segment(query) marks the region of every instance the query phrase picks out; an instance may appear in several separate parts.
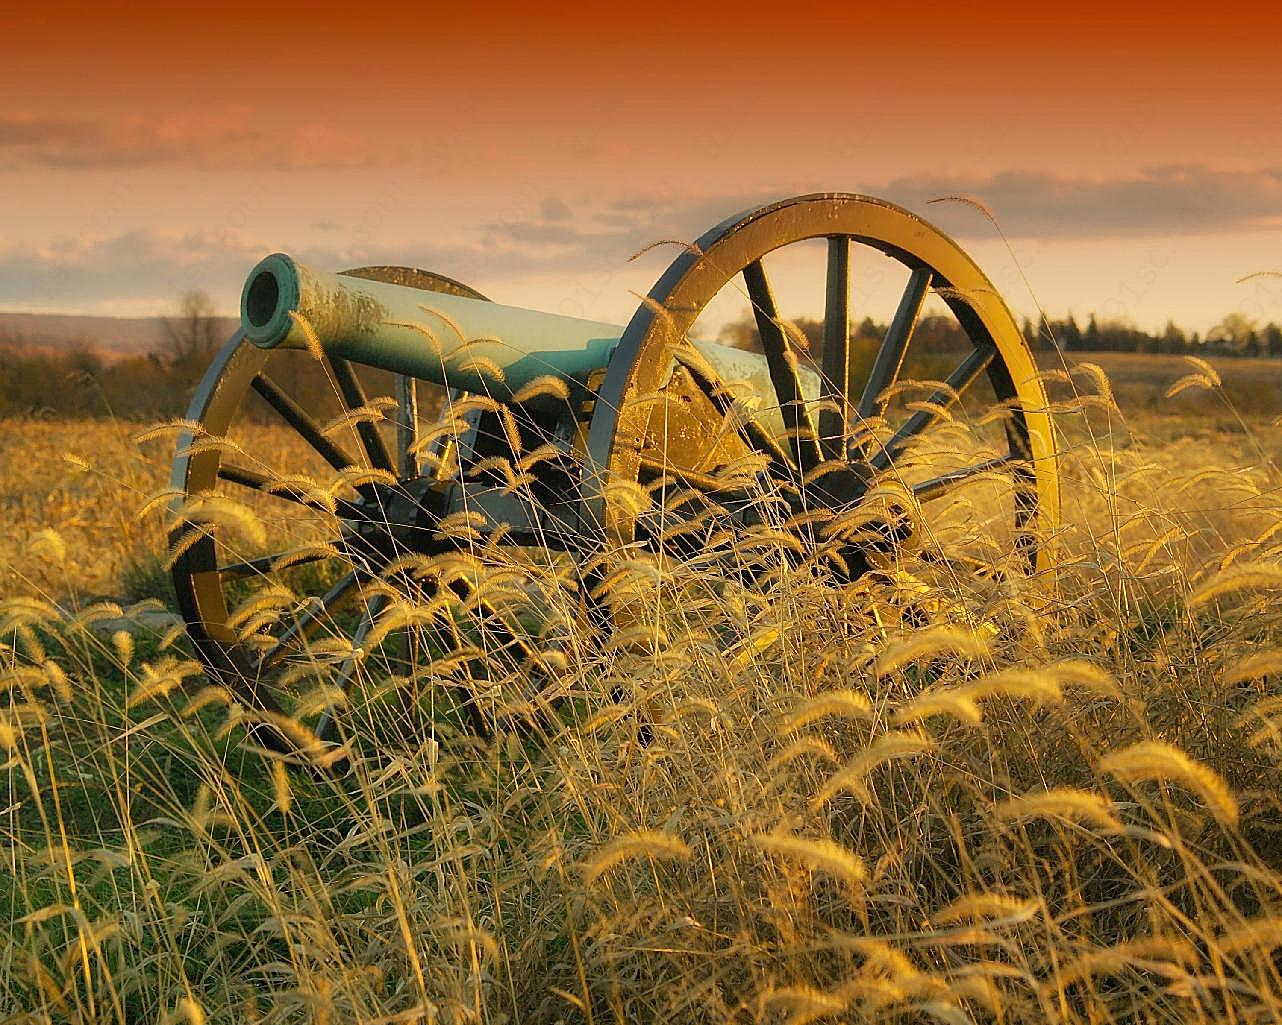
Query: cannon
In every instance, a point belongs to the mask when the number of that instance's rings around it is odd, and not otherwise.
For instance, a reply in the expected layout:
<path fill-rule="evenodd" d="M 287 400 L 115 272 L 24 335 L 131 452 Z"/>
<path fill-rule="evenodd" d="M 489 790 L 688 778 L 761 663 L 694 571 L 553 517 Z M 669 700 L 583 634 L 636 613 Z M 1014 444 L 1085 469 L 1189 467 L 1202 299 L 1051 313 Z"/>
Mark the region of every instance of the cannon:
<path fill-rule="evenodd" d="M 333 275 L 274 253 L 250 271 L 242 294 L 241 327 L 216 358 L 194 396 L 174 465 L 173 574 L 188 632 L 207 670 L 253 708 L 265 743 L 320 752 L 342 738 L 353 689 L 378 657 L 402 707 L 414 659 L 451 667 L 466 680 L 459 716 L 477 730 L 494 729 L 506 700 L 491 686 L 494 662 L 509 658 L 514 679 L 545 682 L 557 672 L 546 598 L 532 602 L 530 582 L 484 587 L 485 564 L 507 559 L 570 597 L 561 618 L 609 631 L 629 616 L 602 596 L 611 567 L 645 552 L 699 558 L 768 521 L 792 564 L 818 557 L 835 586 L 858 579 L 913 535 L 930 534 L 935 513 L 967 482 L 993 480 L 1010 533 L 1010 572 L 1047 571 L 1059 507 L 1056 451 L 1044 388 L 1027 341 L 983 272 L 954 242 L 915 214 L 888 202 L 855 194 L 819 194 L 784 200 L 728 219 L 684 246 L 624 326 L 502 306 L 455 280 L 411 267 L 363 267 Z M 983 386 L 1001 440 L 969 462 L 923 471 L 919 454 Z M 852 345 L 852 284 L 863 261 L 875 260 L 879 281 L 898 274 L 902 290 L 883 338 L 870 354 Z M 765 261 L 793 266 L 812 260 L 825 297 L 817 345 L 781 315 Z M 941 301 L 963 346 L 932 355 L 931 383 L 915 392 L 903 380 L 925 301 L 932 291 Z M 756 336 L 735 347 L 702 339 L 697 321 L 711 301 L 728 293 L 749 307 Z M 294 366 L 323 376 L 325 411 L 290 393 Z M 263 418 L 287 424 L 298 445 L 264 442 Z M 434 388 L 442 413 L 434 426 L 418 415 L 426 388 Z M 750 583 L 770 575 L 739 566 Z"/>

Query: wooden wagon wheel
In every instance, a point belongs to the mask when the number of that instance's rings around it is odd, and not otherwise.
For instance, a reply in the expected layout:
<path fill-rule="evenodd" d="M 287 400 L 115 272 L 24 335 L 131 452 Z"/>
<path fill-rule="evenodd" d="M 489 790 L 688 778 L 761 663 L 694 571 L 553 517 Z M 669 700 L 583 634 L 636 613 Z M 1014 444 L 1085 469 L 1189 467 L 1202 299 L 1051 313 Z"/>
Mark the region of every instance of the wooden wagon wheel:
<path fill-rule="evenodd" d="M 394 433 L 381 429 L 367 390 L 369 370 L 330 355 L 318 364 L 310 353 L 258 349 L 238 331 L 214 360 L 198 388 L 187 416 L 199 426 L 180 435 L 172 478 L 179 518 L 171 540 L 176 550 L 173 578 L 179 606 L 198 654 L 210 673 L 265 719 L 250 727 L 258 740 L 277 750 L 294 751 L 307 746 L 307 728 L 323 743 L 336 737 L 330 703 L 310 708 L 296 678 L 299 662 L 333 661 L 329 693 L 348 689 L 365 653 L 361 649 L 390 600 L 387 586 L 377 587 L 380 569 L 405 551 L 387 538 L 381 548 L 355 549 L 350 540 L 384 513 L 399 484 L 422 478 L 416 446 L 416 382 L 398 374 L 389 382 L 395 393 Z M 412 268 L 379 266 L 354 269 L 346 275 L 483 300 L 483 294 L 444 276 Z M 263 402 L 259 412 L 291 429 L 299 450 L 273 451 L 251 437 L 253 395 Z M 322 372 L 329 410 L 317 408 L 317 395 L 300 396 L 299 369 Z M 313 484 L 342 471 L 353 475 L 350 499 L 321 495 Z M 238 502 L 257 500 L 258 528 L 249 542 L 237 528 Z M 446 447 L 459 439 L 444 435 L 425 451 L 448 465 Z"/>
<path fill-rule="evenodd" d="M 787 200 L 727 220 L 704 235 L 673 262 L 630 322 L 609 364 L 591 422 L 582 487 L 585 516 L 621 544 L 654 532 L 654 507 L 639 508 L 683 488 L 725 494 L 723 470 L 743 456 L 757 456 L 758 483 L 787 497 L 784 514 L 798 520 L 855 509 L 887 481 L 897 481 L 921 508 L 917 521 L 929 528 L 931 516 L 969 481 L 1003 479 L 1012 537 L 1010 570 L 1046 570 L 1053 560 L 1046 542 L 1059 518 L 1059 492 L 1055 449 L 1045 394 L 1032 354 L 1008 309 L 976 264 L 949 238 L 910 212 L 881 200 L 846 194 L 819 194 Z M 711 299 L 726 287 L 738 288 L 752 310 L 773 393 L 753 415 L 734 405 L 733 391 L 689 343 L 697 320 Z M 803 366 L 788 323 L 781 318 L 764 262 L 809 240 L 827 240 L 819 271 L 826 295 L 821 362 L 811 369 L 820 379 L 824 402 L 806 401 Z M 982 379 L 991 384 L 991 401 L 1001 407 L 1004 450 L 932 473 L 914 466 L 914 455 Z M 850 340 L 852 257 L 860 249 L 889 258 L 907 279 L 895 313 L 874 358 L 857 367 Z M 926 297 L 931 290 L 945 302 L 967 342 L 944 381 L 906 403 L 894 396 Z M 849 573 L 863 569 L 856 550 Z"/>

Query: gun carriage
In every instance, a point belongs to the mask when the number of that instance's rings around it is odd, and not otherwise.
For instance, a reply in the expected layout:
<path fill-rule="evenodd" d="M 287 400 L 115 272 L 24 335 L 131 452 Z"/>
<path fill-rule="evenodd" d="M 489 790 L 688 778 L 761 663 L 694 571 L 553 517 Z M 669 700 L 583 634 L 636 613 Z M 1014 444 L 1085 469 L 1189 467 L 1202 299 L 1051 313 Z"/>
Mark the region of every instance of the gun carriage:
<path fill-rule="evenodd" d="M 258 736 L 275 747 L 310 747 L 314 755 L 341 737 L 354 683 L 382 651 L 385 673 L 419 658 L 444 664 L 450 645 L 467 654 L 449 662 L 472 687 L 457 704 L 467 723 L 486 731 L 501 717 L 498 699 L 479 697 L 489 664 L 505 658 L 527 684 L 554 678 L 556 638 L 531 618 L 520 587 L 483 585 L 483 571 L 441 567 L 455 553 L 477 567 L 515 550 L 540 552 L 579 620 L 607 633 L 629 615 L 602 597 L 611 567 L 644 551 L 703 558 L 767 519 L 793 563 L 818 558 L 835 586 L 858 578 L 911 534 L 925 534 L 956 488 L 978 477 L 999 480 L 1011 534 L 1010 571 L 1044 571 L 1059 507 L 1056 455 L 1044 391 L 1026 341 L 984 274 L 954 242 L 918 217 L 890 203 L 857 195 L 821 194 L 786 200 L 731 218 L 683 248 L 624 327 L 502 306 L 450 278 L 407 267 L 369 267 L 328 275 L 276 253 L 252 269 L 243 291 L 241 328 L 218 355 L 197 391 L 175 461 L 175 586 L 194 646 L 209 670 L 259 713 Z M 982 381 L 1001 411 L 1002 451 L 924 478 L 910 470 L 911 456 Z M 796 330 L 780 316 L 764 261 L 821 248 L 824 307 L 821 353 L 812 360 Z M 906 282 L 890 325 L 874 356 L 859 360 L 851 344 L 852 256 L 879 253 Z M 928 292 L 948 307 L 967 344 L 920 402 L 896 401 L 896 390 Z M 740 291 L 757 327 L 756 352 L 698 340 L 695 320 L 726 287 Z M 250 440 L 254 403 L 292 428 L 315 467 L 282 465 Z M 300 403 L 285 384 L 289 359 L 319 366 L 338 405 L 327 414 Z M 240 496 L 280 506 L 247 534 L 224 503 Z M 446 389 L 440 425 L 421 424 L 415 400 L 424 381 Z M 369 398 L 369 367 L 388 372 L 387 398 Z M 317 662 L 330 663 L 324 687 L 300 683 Z M 299 518 L 311 518 L 311 535 L 298 535 Z"/>

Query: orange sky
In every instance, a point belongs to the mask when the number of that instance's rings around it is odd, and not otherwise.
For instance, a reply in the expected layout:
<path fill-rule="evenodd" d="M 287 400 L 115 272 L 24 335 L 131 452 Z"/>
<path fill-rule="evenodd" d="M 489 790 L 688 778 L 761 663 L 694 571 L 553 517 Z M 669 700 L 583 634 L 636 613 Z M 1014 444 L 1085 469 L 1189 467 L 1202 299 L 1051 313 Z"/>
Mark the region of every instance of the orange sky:
<path fill-rule="evenodd" d="M 927 198 L 963 190 L 994 208 L 1048 313 L 1103 311 L 1157 327 L 1169 316 L 1201 331 L 1232 309 L 1282 321 L 1277 278 L 1234 284 L 1244 273 L 1282 267 L 1282 84 L 1277 61 L 1282 15 L 1245 6 L 1132 11 L 1115 2 L 1042 12 L 1016 5 L 884 5 L 832 11 L 819 4 L 651 5 L 607 15 L 561 5 L 385 3 L 344 9 L 318 4 L 133 5 L 129 12 L 10 1 L 0 15 L 0 308 L 166 313 L 184 288 L 204 287 L 230 310 L 241 274 L 264 252 L 285 247 L 325 266 L 384 260 L 431 265 L 507 301 L 624 320 L 663 262 L 626 263 L 631 252 L 657 237 L 692 237 L 727 214 L 762 200 L 811 190 L 871 191 L 921 210 Z M 974 211 L 937 206 L 923 212 L 965 241 L 1021 314 L 1033 308 L 1009 257 Z"/>

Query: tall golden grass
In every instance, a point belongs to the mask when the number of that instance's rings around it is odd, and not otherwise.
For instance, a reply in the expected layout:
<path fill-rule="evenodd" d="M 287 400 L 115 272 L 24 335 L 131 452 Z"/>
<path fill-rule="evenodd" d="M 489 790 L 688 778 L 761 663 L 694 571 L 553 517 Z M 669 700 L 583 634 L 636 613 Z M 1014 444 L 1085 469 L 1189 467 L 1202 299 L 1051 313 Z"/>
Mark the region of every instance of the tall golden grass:
<path fill-rule="evenodd" d="M 1055 587 L 1007 573 L 1009 538 L 985 514 L 985 482 L 927 521 L 938 545 L 965 543 L 966 560 L 929 559 L 929 545 L 890 553 L 875 574 L 839 586 L 821 565 L 782 563 L 764 589 L 696 562 L 635 560 L 609 582 L 633 602 L 624 639 L 600 637 L 567 612 L 571 635 L 545 656 L 566 703 L 533 729 L 480 736 L 430 712 L 393 737 L 384 710 L 459 686 L 458 659 L 427 658 L 396 678 L 365 677 L 346 773 L 317 773 L 245 740 L 252 712 L 200 674 L 181 633 L 110 601 L 127 566 L 159 550 L 159 520 L 134 514 L 164 483 L 161 451 L 138 453 L 116 427 L 18 422 L 0 424 L 4 439 L 42 457 L 5 465 L 11 536 L 0 558 L 7 595 L 0 606 L 1 901 L 7 913 L 0 949 L 0 1022 L 809 1022 L 813 1021 L 1250 1022 L 1282 1018 L 1282 879 L 1278 591 L 1282 584 L 1282 509 L 1276 428 L 1153 443 L 1109 405 L 1107 383 L 1092 370 L 1094 403 L 1063 402 L 1065 510 Z M 349 652 L 320 646 L 298 685 L 322 708 L 326 675 Z M 521 704 L 521 678 L 483 680 L 490 705 Z M 426 613 L 399 593 L 381 628 L 401 629 Z M 495 594 L 513 597 L 512 564 L 490 566 Z"/>

